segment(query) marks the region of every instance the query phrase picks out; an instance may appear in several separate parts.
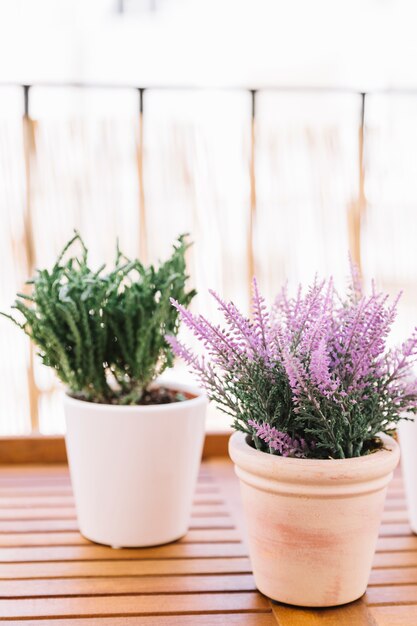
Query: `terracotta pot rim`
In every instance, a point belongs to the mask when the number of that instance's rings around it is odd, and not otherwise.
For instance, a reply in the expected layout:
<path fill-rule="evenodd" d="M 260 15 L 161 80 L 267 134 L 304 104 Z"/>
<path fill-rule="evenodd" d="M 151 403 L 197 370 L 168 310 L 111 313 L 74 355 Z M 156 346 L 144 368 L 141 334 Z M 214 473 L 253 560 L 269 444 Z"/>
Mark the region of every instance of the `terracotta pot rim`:
<path fill-rule="evenodd" d="M 303 459 L 283 457 L 259 451 L 251 447 L 246 440 L 248 436 L 240 432 L 234 432 L 229 441 L 229 453 L 236 466 L 239 477 L 247 482 L 258 481 L 261 488 L 261 482 L 267 481 L 271 484 L 288 483 L 303 485 L 307 488 L 314 485 L 322 489 L 335 488 L 343 484 L 345 485 L 370 482 L 386 478 L 394 469 L 398 462 L 400 454 L 399 446 L 393 438 L 384 434 L 378 434 L 385 447 L 369 455 L 345 459 Z"/>
<path fill-rule="evenodd" d="M 271 458 L 280 463 L 299 465 L 300 464 L 313 466 L 311 465 L 319 464 L 324 466 L 330 463 L 346 464 L 346 462 L 365 462 L 381 452 L 386 452 L 391 451 L 398 445 L 392 437 L 381 432 L 377 436 L 384 444 L 382 448 L 376 450 L 370 454 L 355 457 L 340 459 L 320 459 L 288 457 L 274 455 L 258 450 L 250 445 L 247 441 L 249 436 L 239 431 L 235 431 L 231 436 L 236 442 L 236 446 L 243 450 L 244 449 L 251 454 L 260 455 L 266 455 L 268 459 Z"/>
<path fill-rule="evenodd" d="M 209 402 L 204 392 L 199 389 L 189 385 L 170 381 L 155 381 L 158 385 L 181 392 L 184 392 L 194 396 L 186 399 L 180 402 L 175 402 L 163 404 L 136 405 L 111 404 L 92 402 L 75 398 L 70 395 L 68 391 L 65 392 L 64 403 L 68 405 L 73 404 L 87 406 L 94 412 L 102 410 L 118 412 L 122 411 L 126 413 L 138 412 L 144 414 L 158 412 L 168 412 L 172 410 L 177 409 L 179 405 L 187 406 L 187 408 L 196 407 Z"/>

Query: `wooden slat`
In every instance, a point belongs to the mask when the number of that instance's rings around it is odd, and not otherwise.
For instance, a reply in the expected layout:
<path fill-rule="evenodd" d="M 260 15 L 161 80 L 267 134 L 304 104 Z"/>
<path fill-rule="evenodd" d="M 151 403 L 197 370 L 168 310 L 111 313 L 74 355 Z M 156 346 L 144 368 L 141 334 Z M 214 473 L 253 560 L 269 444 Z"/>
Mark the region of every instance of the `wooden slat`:
<path fill-rule="evenodd" d="M 75 507 L 47 507 L 45 508 L 35 508 L 37 509 L 26 508 L 0 509 L 0 521 L 5 520 L 30 520 L 53 519 L 75 519 L 76 515 Z"/>
<path fill-rule="evenodd" d="M 403 536 L 407 536 L 411 534 L 411 529 L 409 523 L 405 521 L 405 523 L 390 524 L 390 523 L 381 524 L 379 535 L 381 537 L 391 536 L 398 537 Z"/>
<path fill-rule="evenodd" d="M 390 499 L 394 493 L 396 497 L 405 497 L 405 491 L 401 480 L 400 479 L 399 483 L 395 484 L 392 483 L 388 488 L 387 491 L 387 499 Z"/>
<path fill-rule="evenodd" d="M 40 532 L 49 531 L 53 532 L 70 531 L 78 531 L 78 525 L 76 519 L 72 518 L 71 519 L 33 520 L 0 520 L 0 544 L 2 543 L 3 539 L 1 535 L 6 533 L 33 532 Z"/>
<path fill-rule="evenodd" d="M 72 496 L 72 489 L 70 483 L 61 486 L 47 485 L 41 483 L 34 486 L 28 486 L 24 484 L 0 487 L 0 498 L 7 497 L 17 497 L 21 498 L 32 497 L 37 497 L 54 496 L 59 497 Z M 211 481 L 199 482 L 196 489 L 196 495 L 207 494 L 219 494 L 220 490 L 218 486 Z"/>
<path fill-rule="evenodd" d="M 175 593 L 194 593 L 250 591 L 256 591 L 254 580 L 252 574 L 238 575 L 229 575 L 170 576 L 132 577 L 83 578 L 63 579 L 11 580 L 1 581 L 0 588 L 0 598 L 75 596 L 120 595 Z"/>
<path fill-rule="evenodd" d="M 23 497 L 19 496 L 15 497 L 6 496 L 0 498 L 0 510 L 5 509 L 10 509 L 33 508 L 39 509 L 46 508 L 74 508 L 75 505 L 73 495 L 63 496 L 49 496 L 27 496 Z M 202 505 L 206 506 L 211 505 L 220 505 L 224 506 L 224 501 L 218 494 L 203 494 L 195 495 L 193 502 L 195 507 Z"/>
<path fill-rule="evenodd" d="M 392 568 L 374 569 L 371 573 L 369 583 L 370 586 L 375 585 L 387 585 L 410 584 L 417 584 L 417 566 L 413 567 Z"/>
<path fill-rule="evenodd" d="M 14 485 L 18 486 L 27 485 L 33 485 L 33 486 L 45 484 L 58 485 L 62 484 L 66 485 L 70 484 L 70 477 L 67 466 L 63 465 L 37 466 L 39 465 L 1 465 L 0 470 L 0 486 Z M 206 482 L 207 480 L 214 481 L 210 471 L 201 470 L 198 475 L 198 481 Z"/>
<path fill-rule="evenodd" d="M 399 474 L 395 473 L 393 478 L 389 484 L 388 489 L 393 489 L 397 487 L 402 488 L 403 486 L 403 480 L 400 472 Z"/>
<path fill-rule="evenodd" d="M 0 520 L 24 520 L 29 519 L 33 520 L 48 519 L 76 519 L 76 512 L 74 507 L 43 507 L 35 508 L 25 507 L 23 508 L 0 508 Z M 228 517 L 228 510 L 222 505 L 209 505 L 199 504 L 193 506 L 192 513 L 192 517 L 221 516 Z"/>
<path fill-rule="evenodd" d="M 417 604 L 417 585 L 386 585 L 384 586 L 377 586 L 369 587 L 364 598 L 367 604 L 372 605 L 410 604 Z"/>
<path fill-rule="evenodd" d="M 0 462 L 4 464 L 9 463 L 54 463 L 66 461 L 66 451 L 64 438 L 61 436 L 40 436 L 36 434 L 22 437 L 0 437 Z"/>
<path fill-rule="evenodd" d="M 252 626 L 276 626 L 277 622 L 271 614 L 261 613 L 254 614 L 248 613 L 222 613 L 214 614 L 207 615 L 200 615 L 196 614 L 190 615 L 151 616 L 141 617 L 137 616 L 133 617 L 123 617 L 79 618 L 77 620 L 67 619 L 27 620 L 23 621 L 21 626 L 138 626 Z"/>
<path fill-rule="evenodd" d="M 38 508 L 74 508 L 74 499 L 72 495 L 48 495 L 46 496 L 12 496 L 0 496 L 0 510 L 7 509 Z"/>
<path fill-rule="evenodd" d="M 0 544 L 4 547 L 55 546 L 77 546 L 84 545 L 95 546 L 89 540 L 85 538 L 78 532 L 33 532 L 31 533 L 9 533 L 0 535 Z M 186 543 L 228 543 L 241 541 L 240 535 L 236 529 L 211 528 L 205 529 L 190 529 L 185 537 L 178 541 L 179 544 Z"/>
<path fill-rule="evenodd" d="M 203 459 L 206 459 L 216 457 L 221 457 L 228 458 L 228 445 L 230 436 L 230 432 L 213 432 L 207 434 L 205 439 L 203 453 Z"/>
<path fill-rule="evenodd" d="M 79 530 L 76 518 L 68 519 L 44 519 L 6 520 L 0 520 L 0 546 L 2 542 L 1 535 L 6 533 L 33 532 L 52 532 L 75 531 Z M 222 517 L 210 516 L 206 517 L 202 516 L 196 516 L 191 518 L 190 523 L 190 528 L 194 529 L 211 528 L 222 528 L 227 529 L 234 528 L 233 520 L 228 516 L 220 516 Z"/>
<path fill-rule="evenodd" d="M 359 600 L 357 602 L 337 608 L 319 609 L 296 609 L 281 605 L 273 605 L 273 611 L 279 626 L 376 626 L 375 622 L 372 617 L 370 611 L 363 601 Z"/>
<path fill-rule="evenodd" d="M 409 535 L 400 537 L 379 537 L 377 544 L 377 551 L 417 551 L 417 536 L 410 534 Z"/>
<path fill-rule="evenodd" d="M 27 486 L 25 483 L 20 485 L 9 485 L 0 487 L 0 498 L 11 496 L 19 497 L 34 496 L 42 497 L 43 496 L 72 496 L 72 489 L 70 484 L 64 485 L 44 485 L 40 484 L 36 486 Z"/>
<path fill-rule="evenodd" d="M 9 487 L 18 488 L 20 487 L 31 488 L 39 486 L 55 487 L 70 487 L 71 485 L 68 474 L 62 475 L 54 475 L 53 473 L 43 476 L 38 475 L 32 476 L 30 475 L 26 476 L 21 474 L 13 475 L 15 474 L 3 474 L 3 471 L 1 467 L 0 488 Z"/>
<path fill-rule="evenodd" d="M 27 465 L 11 463 L 9 464 L 3 464 L 0 471 L 0 481 L 7 477 L 14 476 L 26 477 L 28 480 L 32 480 L 36 478 L 50 476 L 63 476 L 69 479 L 68 466 L 64 463 L 49 464 L 47 465 L 40 463 L 28 466 Z M 9 438 L 2 438 L 2 440 L 6 440 Z"/>
<path fill-rule="evenodd" d="M 408 523 L 408 514 L 405 508 L 404 510 L 384 510 L 382 514 L 382 523 Z"/>
<path fill-rule="evenodd" d="M 12 463 L 10 464 L 2 465 L 0 469 L 0 483 L 6 480 L 17 479 L 24 482 L 28 482 L 48 480 L 63 480 L 70 481 L 68 466 L 63 463 L 59 463 L 46 465 L 32 464 L 27 465 L 23 464 L 17 465 Z M 200 465 L 198 476 L 198 480 L 202 477 L 212 477 L 212 473 L 209 464 Z M 41 435 L 43 440 L 46 436 Z M 5 439 L 1 437 L 3 442 Z"/>
<path fill-rule="evenodd" d="M 228 517 L 229 513 L 226 507 L 222 505 L 194 505 L 192 509 L 192 514 L 191 512 L 192 517 L 199 517 L 210 516 L 217 517 L 221 516 Z"/>
<path fill-rule="evenodd" d="M 15 619 L 29 618 L 68 617 L 100 616 L 149 615 L 209 613 L 248 612 L 266 612 L 270 610 L 268 600 L 257 593 L 243 592 L 238 593 L 188 594 L 165 595 L 119 596 L 63 598 L 48 598 L 47 602 L 41 599 L 0 600 L 0 614 L 2 618 Z"/>
<path fill-rule="evenodd" d="M 392 606 L 390 607 L 374 607 L 370 609 L 370 611 L 375 620 L 377 626 L 416 626 L 417 622 L 417 606 Z"/>
<path fill-rule="evenodd" d="M 377 553 L 374 558 L 373 567 L 377 568 L 386 567 L 390 568 L 407 567 L 411 567 L 416 565 L 417 561 L 417 551 L 407 552 L 402 551 L 400 552 L 393 552 Z"/>
<path fill-rule="evenodd" d="M 79 561 L 28 563 L 0 563 L 0 579 L 49 578 L 77 577 L 126 576 L 208 574 L 243 573 L 251 573 L 251 566 L 248 558 L 209 558 L 201 559 L 193 558 L 183 559 L 104 561 Z"/>
<path fill-rule="evenodd" d="M 400 498 L 392 497 L 391 498 L 387 498 L 385 505 L 385 510 L 387 511 L 394 510 L 398 510 L 405 511 L 407 506 L 404 498 Z"/>
<path fill-rule="evenodd" d="M 49 436 L 33 434 L 22 436 L 0 437 L 0 464 L 25 464 L 40 463 L 49 464 L 66 463 L 67 459 L 64 436 Z M 228 441 L 230 437 L 230 432 L 223 432 L 210 432 L 206 434 L 203 450 L 203 458 L 222 457 L 228 457 Z"/>
<path fill-rule="evenodd" d="M 243 557 L 247 556 L 247 548 L 241 543 L 212 543 L 192 544 L 175 542 L 170 544 L 158 547 L 134 549 L 114 549 L 97 545 L 78 546 L 22 547 L 0 548 L 0 563 L 10 563 L 27 562 L 25 563 L 56 561 L 96 561 L 150 559 L 208 558 Z"/>

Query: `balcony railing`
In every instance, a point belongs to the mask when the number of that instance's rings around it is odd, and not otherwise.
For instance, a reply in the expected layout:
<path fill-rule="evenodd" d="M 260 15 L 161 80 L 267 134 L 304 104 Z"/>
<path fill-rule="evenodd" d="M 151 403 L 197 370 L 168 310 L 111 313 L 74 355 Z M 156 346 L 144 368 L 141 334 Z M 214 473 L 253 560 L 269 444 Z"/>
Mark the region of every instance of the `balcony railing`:
<path fill-rule="evenodd" d="M 85 235 L 94 263 L 111 258 L 116 235 L 127 252 L 149 262 L 164 256 L 176 234 L 189 231 L 195 242 L 189 258 L 191 277 L 199 292 L 197 305 L 215 315 L 206 287 L 213 287 L 244 307 L 248 301 L 251 277 L 256 274 L 263 290 L 271 299 L 285 278 L 292 284 L 309 278 L 315 273 L 333 273 L 340 283 L 348 272 L 348 249 L 366 277 L 374 276 L 391 292 L 406 287 L 398 336 L 405 334 L 417 316 L 413 292 L 417 283 L 417 256 L 412 253 L 416 241 L 417 177 L 417 91 L 385 91 L 364 93 L 353 90 L 286 87 L 216 89 L 41 83 L 30 85 L 2 85 L 0 107 L 0 213 L 2 218 L 0 307 L 5 310 L 36 267 L 51 264 L 59 248 L 76 226 Z M 25 338 L 3 320 L 0 325 L 3 360 L 0 375 L 0 433 L 61 432 L 62 420 L 53 376 L 38 364 Z"/>

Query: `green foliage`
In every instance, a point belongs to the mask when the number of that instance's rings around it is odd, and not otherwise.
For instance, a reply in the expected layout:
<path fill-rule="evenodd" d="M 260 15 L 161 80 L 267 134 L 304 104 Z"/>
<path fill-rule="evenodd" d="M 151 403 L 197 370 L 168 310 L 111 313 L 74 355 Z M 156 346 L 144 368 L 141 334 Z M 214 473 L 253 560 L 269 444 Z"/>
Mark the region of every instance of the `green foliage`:
<path fill-rule="evenodd" d="M 168 367 L 173 366 L 173 357 L 171 349 L 164 338 L 166 334 L 177 334 L 179 327 L 179 313 L 171 306 L 170 298 L 179 299 L 184 306 L 188 306 L 196 291 L 185 291 L 186 278 L 185 251 L 187 247 L 184 237 L 180 237 L 179 243 L 170 259 L 156 269 L 152 266 L 146 268 L 139 262 L 135 263 L 136 280 L 132 280 L 132 273 L 129 274 L 129 285 L 122 290 L 115 289 L 109 294 L 107 306 L 112 358 L 111 365 L 112 371 L 125 395 L 122 399 L 123 403 L 136 403 L 152 381 Z"/>
<path fill-rule="evenodd" d="M 59 256 L 51 271 L 38 270 L 34 279 L 27 283 L 33 286 L 31 295 L 18 294 L 13 308 L 20 312 L 23 322 L 8 314 L 3 314 L 23 329 L 39 348 L 39 354 L 44 364 L 53 368 L 70 392 L 79 397 L 96 402 L 132 404 L 139 403 L 150 384 L 173 360 L 171 349 L 164 338 L 167 333 L 176 335 L 179 327 L 178 313 L 170 304 L 171 296 L 187 307 L 196 292 L 186 290 L 185 252 L 188 246 L 184 236 L 180 236 L 171 257 L 158 268 L 151 266 L 145 267 L 137 260 L 130 260 L 117 249 L 115 267 L 107 274 L 103 265 L 97 272 L 88 267 L 88 250 L 77 232 Z M 81 253 L 64 261 L 68 251 L 77 243 L 81 246 Z"/>
<path fill-rule="evenodd" d="M 264 366 L 261 360 L 242 357 L 239 362 L 238 367 L 231 366 L 222 378 L 221 385 L 212 383 L 207 391 L 210 399 L 217 403 L 221 410 L 233 418 L 232 428 L 253 436 L 256 446 L 262 447 L 262 443 L 253 434 L 253 429 L 247 424 L 251 420 L 261 423 L 265 422 L 269 424 L 279 423 L 283 429 L 294 437 L 296 433 L 292 427 L 293 413 L 292 393 L 283 368 L 279 363 L 275 363 L 266 376 Z"/>

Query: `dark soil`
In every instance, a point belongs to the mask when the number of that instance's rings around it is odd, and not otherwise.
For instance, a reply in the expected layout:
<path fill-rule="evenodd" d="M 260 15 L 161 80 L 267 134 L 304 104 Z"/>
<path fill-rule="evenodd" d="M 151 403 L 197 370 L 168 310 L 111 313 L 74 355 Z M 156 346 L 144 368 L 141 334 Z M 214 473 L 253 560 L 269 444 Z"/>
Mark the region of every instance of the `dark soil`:
<path fill-rule="evenodd" d="M 138 406 L 146 406 L 166 404 L 180 402 L 192 399 L 196 396 L 187 392 L 183 392 L 173 389 L 162 387 L 155 387 L 157 388 L 152 388 L 145 392 L 140 402 L 135 405 Z M 125 406 L 135 406 L 131 404 L 124 405 L 122 401 L 123 397 L 115 395 L 114 397 L 110 398 L 106 401 L 95 403 Z M 69 395 L 75 399 L 89 402 L 93 402 L 93 401 L 80 394 L 71 394 Z"/>
<path fill-rule="evenodd" d="M 152 389 L 148 390 L 144 395 L 141 400 L 140 405 L 152 405 L 167 404 L 182 401 L 188 399 L 185 395 L 175 390 L 169 389 L 162 387 Z"/>

